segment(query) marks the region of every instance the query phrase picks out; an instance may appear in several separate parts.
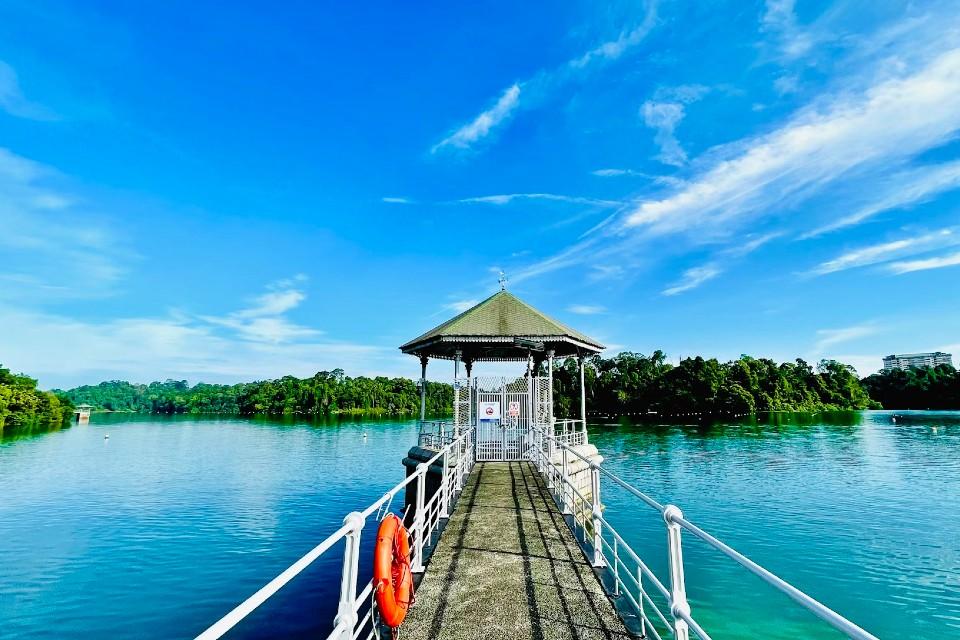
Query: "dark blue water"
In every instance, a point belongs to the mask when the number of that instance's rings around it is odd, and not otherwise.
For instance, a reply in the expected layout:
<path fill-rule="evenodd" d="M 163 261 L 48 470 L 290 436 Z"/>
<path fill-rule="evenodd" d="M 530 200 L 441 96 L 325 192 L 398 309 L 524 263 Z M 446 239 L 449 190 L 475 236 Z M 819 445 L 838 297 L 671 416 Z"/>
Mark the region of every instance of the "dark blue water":
<path fill-rule="evenodd" d="M 251 420 L 140 419 L 98 415 L 90 425 L 0 443 L 0 637 L 191 638 L 264 584 L 339 526 L 346 512 L 368 505 L 404 476 L 400 461 L 416 437 L 413 422 L 305 424 Z M 960 638 L 960 414 L 914 414 L 894 425 L 888 413 L 876 412 L 840 419 L 809 418 L 780 425 L 692 426 L 593 426 L 590 438 L 607 457 L 606 465 L 661 500 L 677 502 L 688 517 L 881 637 Z M 820 623 L 718 554 L 686 536 L 687 588 L 695 614 L 717 638 L 831 637 Z M 341 560 L 326 555 L 235 630 L 235 638 L 304 638 L 327 634 L 336 601 Z M 656 514 L 605 484 L 608 517 L 659 572 L 665 560 L 663 528 Z"/>

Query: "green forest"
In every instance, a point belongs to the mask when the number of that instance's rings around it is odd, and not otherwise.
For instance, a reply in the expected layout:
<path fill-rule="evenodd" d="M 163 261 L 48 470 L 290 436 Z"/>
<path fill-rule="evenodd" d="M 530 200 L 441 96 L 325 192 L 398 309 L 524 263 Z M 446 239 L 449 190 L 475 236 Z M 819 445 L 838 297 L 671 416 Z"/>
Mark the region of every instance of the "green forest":
<path fill-rule="evenodd" d="M 626 351 L 608 359 L 596 355 L 587 362 L 586 376 L 589 413 L 602 415 L 655 414 L 665 416 L 689 413 L 732 415 L 779 411 L 813 411 L 879 408 L 896 409 L 960 409 L 960 374 L 950 366 L 878 373 L 861 380 L 853 368 L 833 360 L 823 360 L 813 365 L 799 359 L 786 363 L 746 356 L 726 362 L 698 357 L 682 359 L 677 366 L 667 362 L 665 353 L 656 350 L 651 356 Z M 89 404 L 101 410 L 163 414 L 294 415 L 320 416 L 341 415 L 418 415 L 419 393 L 416 383 L 408 378 L 349 377 L 340 369 L 301 379 L 289 375 L 279 379 L 229 385 L 169 381 L 146 384 L 112 381 L 63 391 L 45 392 L 37 390 L 35 380 L 0 367 L 0 428 L 61 424 L 76 404 Z M 556 415 L 563 418 L 579 412 L 579 375 L 575 359 L 559 362 L 554 373 Z M 427 383 L 427 412 L 431 415 L 448 415 L 452 405 L 452 387 L 444 382 Z"/>
<path fill-rule="evenodd" d="M 73 407 L 68 400 L 54 393 L 38 390 L 36 380 L 25 375 L 14 374 L 0 364 L 0 433 L 57 427 L 62 425 L 72 417 Z"/>
<path fill-rule="evenodd" d="M 779 364 L 769 359 L 742 356 L 737 360 L 726 362 L 699 357 L 682 359 L 676 366 L 666 362 L 666 355 L 658 350 L 649 356 L 625 351 L 611 358 L 593 357 L 585 372 L 588 412 L 605 415 L 644 414 L 654 412 L 660 415 L 674 415 L 683 413 L 728 414 L 746 414 L 771 411 L 809 411 L 880 408 L 880 404 L 870 397 L 852 367 L 833 360 L 821 360 L 815 367 L 801 360 Z M 576 361 L 571 358 L 563 362 L 554 373 L 556 415 L 569 416 L 579 411 L 578 370 Z"/>
<path fill-rule="evenodd" d="M 872 398 L 881 403 L 884 408 L 893 409 L 960 409 L 960 373 L 954 367 L 947 365 L 932 367 L 914 368 L 874 374 L 864 379 L 862 383 Z"/>
<path fill-rule="evenodd" d="M 134 384 L 122 381 L 113 381 L 72 389 L 63 393 L 76 404 L 87 403 L 99 409 L 163 414 L 200 413 L 244 415 L 264 414 L 279 415 L 286 414 L 318 416 L 337 415 L 419 415 L 420 393 L 415 382 L 406 378 L 368 377 L 348 377 L 340 368 L 330 372 L 323 371 L 303 380 L 289 375 L 279 379 L 229 385 L 199 383 L 191 387 L 186 381 L 155 382 L 148 384 Z M 453 396 L 452 387 L 446 384 L 427 382 L 427 412 L 433 416 L 451 412 Z"/>

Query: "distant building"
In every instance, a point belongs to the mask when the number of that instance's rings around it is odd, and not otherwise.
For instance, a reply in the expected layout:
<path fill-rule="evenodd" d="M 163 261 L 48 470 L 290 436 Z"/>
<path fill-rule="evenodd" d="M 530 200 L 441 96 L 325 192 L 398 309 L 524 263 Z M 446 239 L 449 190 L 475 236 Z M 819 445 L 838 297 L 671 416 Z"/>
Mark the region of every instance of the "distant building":
<path fill-rule="evenodd" d="M 933 367 L 941 364 L 952 365 L 952 358 L 951 354 L 942 352 L 930 352 L 928 353 L 900 354 L 887 356 L 883 358 L 883 371 L 891 371 L 897 369 L 908 369 L 912 367 Z"/>

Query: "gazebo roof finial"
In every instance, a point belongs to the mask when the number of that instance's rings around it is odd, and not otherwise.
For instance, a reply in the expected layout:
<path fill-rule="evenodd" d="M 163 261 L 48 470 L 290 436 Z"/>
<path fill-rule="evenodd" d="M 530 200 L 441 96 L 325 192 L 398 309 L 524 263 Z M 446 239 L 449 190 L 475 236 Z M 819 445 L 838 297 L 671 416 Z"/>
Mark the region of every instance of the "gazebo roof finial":
<path fill-rule="evenodd" d="M 504 271 L 500 269 L 499 274 L 498 282 L 500 285 L 501 291 L 506 291 L 506 286 L 507 278 Z"/>

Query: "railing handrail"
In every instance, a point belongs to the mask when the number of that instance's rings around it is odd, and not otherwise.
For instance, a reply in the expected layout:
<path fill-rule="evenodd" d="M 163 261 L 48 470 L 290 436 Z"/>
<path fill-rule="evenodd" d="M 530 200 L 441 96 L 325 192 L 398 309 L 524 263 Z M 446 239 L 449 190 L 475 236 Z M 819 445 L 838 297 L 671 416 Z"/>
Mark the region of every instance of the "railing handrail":
<path fill-rule="evenodd" d="M 864 629 L 721 541 L 685 518 L 679 508 L 670 504 L 664 505 L 629 484 L 620 477 L 585 457 L 558 437 L 548 434 L 534 426 L 541 436 L 554 442 L 557 446 L 588 464 L 590 468 L 604 475 L 649 506 L 660 512 L 668 526 L 672 523 L 684 529 L 733 560 L 808 610 L 835 629 L 856 640 L 879 640 Z M 674 615 L 689 625 L 699 637 L 709 640 L 709 636 L 690 614 L 688 607 L 676 607 L 671 603 Z M 649 571 L 639 557 L 600 513 L 594 513 L 593 518 L 608 529 L 633 557 L 640 567 Z M 588 502 L 563 472 L 561 477 L 584 503 Z M 651 575 L 657 588 L 662 591 L 666 588 L 655 576 Z"/>
<path fill-rule="evenodd" d="M 215 640 L 221 637 L 266 601 L 338 542 L 353 534 L 358 535 L 357 526 L 362 530 L 363 524 L 367 518 L 377 512 L 412 482 L 417 481 L 427 472 L 428 468 L 442 457 L 453 453 L 454 449 L 471 443 L 472 430 L 467 429 L 456 439 L 444 447 L 428 460 L 417 466 L 417 470 L 383 494 L 383 495 L 361 512 L 353 512 L 346 517 L 342 526 L 273 579 L 197 636 L 195 640 Z M 354 592 L 351 598 L 350 607 L 355 611 L 361 600 Z M 330 637 L 336 637 L 343 623 L 338 623 Z M 438 489 L 431 502 L 442 494 Z M 415 533 L 419 536 L 422 547 L 422 530 Z M 445 479 L 443 490 L 448 490 L 449 486 Z M 414 527 L 410 527 L 409 533 L 414 534 Z M 365 588 L 361 595 L 369 592 Z M 345 554 L 344 563 L 348 562 Z"/>
<path fill-rule="evenodd" d="M 562 447 L 566 449 L 576 457 L 588 464 L 592 468 L 596 468 L 604 475 L 653 508 L 663 513 L 665 506 L 641 491 L 635 488 L 615 474 L 606 469 L 601 465 L 596 464 L 573 448 L 563 443 L 561 439 L 547 434 L 534 426 L 533 429 L 541 432 L 547 438 L 555 442 Z"/>
<path fill-rule="evenodd" d="M 860 640 L 878 640 L 876 637 L 846 618 L 792 585 L 713 536 L 683 517 L 673 517 L 674 521 L 706 543 L 729 557 L 798 603 L 835 628 L 851 637 Z"/>

